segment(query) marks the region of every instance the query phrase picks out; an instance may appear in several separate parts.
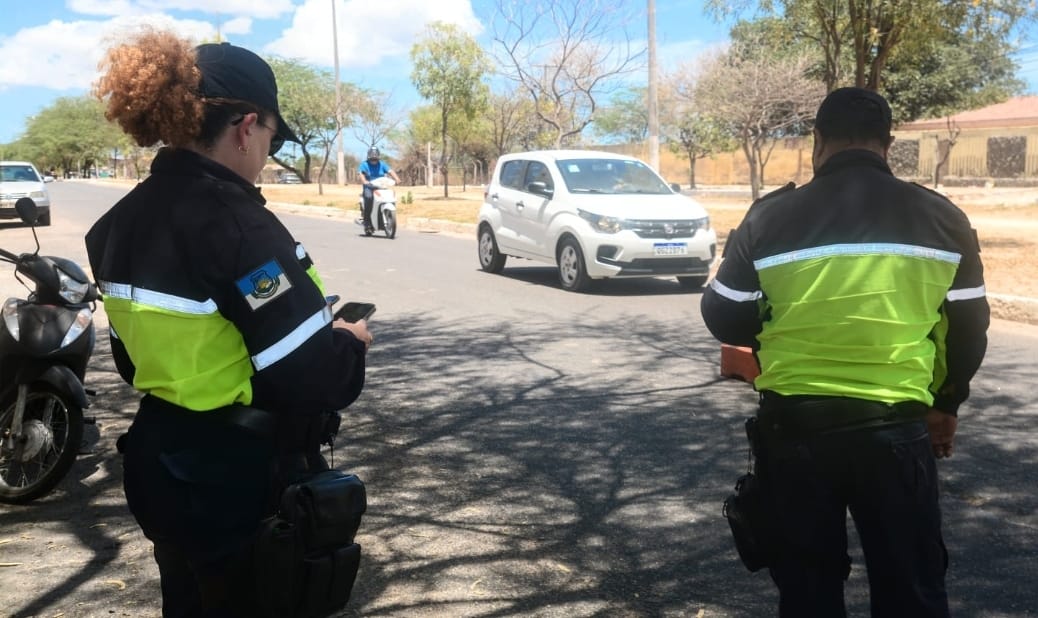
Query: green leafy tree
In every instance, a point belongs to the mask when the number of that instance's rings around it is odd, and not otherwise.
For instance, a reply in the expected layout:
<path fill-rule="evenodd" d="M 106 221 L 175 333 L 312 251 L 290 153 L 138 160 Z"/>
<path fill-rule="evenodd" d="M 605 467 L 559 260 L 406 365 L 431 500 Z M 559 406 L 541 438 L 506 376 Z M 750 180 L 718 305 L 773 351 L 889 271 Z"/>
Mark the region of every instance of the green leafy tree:
<path fill-rule="evenodd" d="M 732 130 L 728 122 L 700 113 L 689 111 L 681 117 L 673 126 L 667 127 L 669 133 L 667 143 L 668 149 L 689 161 L 689 188 L 696 188 L 696 161 L 702 158 L 717 153 L 730 151 L 739 144 L 732 138 Z"/>
<path fill-rule="evenodd" d="M 608 105 L 602 107 L 591 125 L 593 133 L 598 137 L 608 142 L 631 143 L 642 143 L 647 139 L 649 121 L 647 103 L 647 87 L 632 87 L 616 91 L 611 97 Z"/>
<path fill-rule="evenodd" d="M 490 61 L 474 38 L 451 24 L 436 22 L 427 27 L 425 36 L 412 47 L 410 55 L 413 65 L 411 80 L 420 96 L 433 102 L 440 112 L 440 168 L 443 178 L 444 197 L 448 197 L 448 138 L 451 116 L 459 113 L 469 120 L 487 107 L 489 89 L 483 80 L 491 67 Z"/>
<path fill-rule="evenodd" d="M 823 80 L 829 91 L 845 83 L 880 91 L 887 66 L 895 62 L 899 51 L 906 48 L 921 47 L 928 41 L 948 41 L 958 36 L 972 43 L 994 39 L 1013 47 L 1013 33 L 1022 20 L 1034 20 L 1038 15 L 1035 3 L 1016 0 L 708 0 L 708 10 L 723 18 L 738 15 L 755 5 L 764 16 L 782 19 L 786 31 L 798 40 L 808 41 L 815 45 L 823 58 Z M 844 78 L 845 57 L 850 57 L 850 75 Z M 973 67 L 972 71 L 980 71 L 984 67 Z"/>
<path fill-rule="evenodd" d="M 922 41 L 917 45 L 901 49 L 887 66 L 884 82 L 884 93 L 890 102 L 896 124 L 922 118 L 935 118 L 998 103 L 1023 92 L 1025 84 L 1015 77 L 1016 66 L 1011 57 L 1008 42 L 993 36 L 979 38 L 954 32 L 939 40 Z"/>
<path fill-rule="evenodd" d="M 313 164 L 312 151 L 320 152 L 324 157 L 320 167 L 322 172 L 339 132 L 337 114 L 341 117 L 343 127 L 351 126 L 354 112 L 358 108 L 361 89 L 350 83 L 341 83 L 343 109 L 336 109 L 335 79 L 331 72 L 315 68 L 295 59 L 269 58 L 269 62 L 275 74 L 279 89 L 278 97 L 281 114 L 302 142 L 301 156 L 302 164 L 290 158 L 297 149 L 288 143 L 282 152 L 272 158 L 286 170 L 294 172 L 305 182 L 310 182 Z"/>
<path fill-rule="evenodd" d="M 103 103 L 89 96 L 59 98 L 28 121 L 25 132 L 20 141 L 34 162 L 48 168 L 54 166 L 60 167 L 63 171 L 89 169 L 99 162 L 108 161 L 112 152 L 128 149 L 128 140 L 119 128 L 105 119 Z"/>

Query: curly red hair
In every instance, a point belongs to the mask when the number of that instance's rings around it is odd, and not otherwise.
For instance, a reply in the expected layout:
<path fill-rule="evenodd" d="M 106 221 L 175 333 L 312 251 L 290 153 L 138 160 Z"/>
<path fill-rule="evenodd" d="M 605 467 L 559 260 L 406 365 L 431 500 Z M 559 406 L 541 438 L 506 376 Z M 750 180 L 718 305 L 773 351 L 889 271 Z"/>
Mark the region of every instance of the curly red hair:
<path fill-rule="evenodd" d="M 170 32 L 149 29 L 108 50 L 99 65 L 103 74 L 94 89 L 94 95 L 106 103 L 105 118 L 116 123 L 141 146 L 147 147 L 160 143 L 175 146 L 187 145 L 199 136 L 205 112 L 205 104 L 199 93 L 201 74 L 196 66 L 196 56 L 193 44 Z"/>

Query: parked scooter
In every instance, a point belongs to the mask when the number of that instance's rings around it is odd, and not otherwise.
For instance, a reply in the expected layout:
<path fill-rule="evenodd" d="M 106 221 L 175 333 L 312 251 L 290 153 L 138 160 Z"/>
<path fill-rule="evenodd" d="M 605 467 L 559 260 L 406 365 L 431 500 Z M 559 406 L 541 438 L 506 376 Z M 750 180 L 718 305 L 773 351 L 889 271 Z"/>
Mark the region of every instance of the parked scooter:
<path fill-rule="evenodd" d="M 373 196 L 372 219 L 376 229 L 384 231 L 387 238 L 394 239 L 397 230 L 395 193 L 392 187 L 396 184 L 392 178 L 385 176 L 373 180 L 370 184 L 374 186 Z M 361 211 L 361 217 L 355 221 L 363 227 L 363 196 L 358 203 Z M 365 229 L 365 235 L 369 236 L 373 233 Z"/>
<path fill-rule="evenodd" d="M 0 331 L 0 503 L 23 504 L 44 496 L 54 488 L 71 468 L 80 449 L 85 422 L 82 409 L 90 407 L 82 381 L 95 344 L 93 312 L 98 294 L 96 287 L 77 264 L 65 258 L 39 255 L 39 241 L 35 231 L 38 213 L 32 198 L 20 198 L 14 205 L 23 222 L 33 226 L 36 252 L 18 255 L 0 248 L 0 260 L 15 265 L 15 278 L 28 287 L 19 274 L 36 284 L 26 299 L 10 298 L 3 304 Z"/>

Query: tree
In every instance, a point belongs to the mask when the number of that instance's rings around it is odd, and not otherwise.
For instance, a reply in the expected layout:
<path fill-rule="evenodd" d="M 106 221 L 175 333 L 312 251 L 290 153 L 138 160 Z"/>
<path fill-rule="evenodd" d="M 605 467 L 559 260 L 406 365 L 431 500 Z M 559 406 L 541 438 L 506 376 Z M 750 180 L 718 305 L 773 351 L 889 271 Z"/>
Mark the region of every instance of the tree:
<path fill-rule="evenodd" d="M 500 63 L 507 77 L 525 90 L 533 101 L 536 113 L 552 131 L 556 149 L 576 139 L 595 118 L 599 98 L 612 90 L 620 77 L 639 68 L 643 50 L 635 50 L 624 28 L 626 18 L 618 13 L 617 4 L 598 0 L 548 0 L 544 3 L 512 2 L 498 0 L 493 32 Z"/>
<path fill-rule="evenodd" d="M 500 93 L 492 93 L 490 100 L 490 130 L 494 156 L 499 156 L 517 149 L 531 150 L 550 145 L 551 141 L 542 130 L 543 124 L 536 112 L 532 101 L 517 89 L 510 89 Z"/>
<path fill-rule="evenodd" d="M 33 160 L 47 167 L 56 165 L 65 171 L 91 168 L 100 160 L 107 160 L 110 152 L 127 148 L 128 140 L 118 126 L 104 119 L 104 103 L 90 96 L 60 98 L 28 121 L 24 135 L 20 141 Z"/>
<path fill-rule="evenodd" d="M 689 161 L 689 184 L 692 189 L 697 188 L 695 168 L 697 160 L 715 153 L 726 152 L 735 146 L 728 123 L 704 114 L 691 111 L 682 116 L 672 128 L 676 135 L 673 139 L 668 139 L 667 143 L 672 152 L 678 153 Z"/>
<path fill-rule="evenodd" d="M 806 76 L 811 60 L 806 56 L 785 57 L 776 55 L 761 45 L 736 42 L 726 51 L 707 61 L 694 92 L 698 108 L 708 116 L 725 119 L 731 126 L 749 165 L 752 199 L 758 199 L 763 185 L 765 168 L 777 138 L 805 133 L 824 94 L 823 84 Z"/>
<path fill-rule="evenodd" d="M 490 67 L 489 60 L 475 39 L 461 31 L 455 25 L 435 22 L 427 28 L 425 37 L 413 46 L 410 53 L 413 65 L 411 80 L 420 96 L 433 102 L 440 110 L 440 136 L 441 140 L 440 167 L 443 178 L 444 197 L 448 197 L 448 140 L 449 123 L 452 113 L 462 112 L 469 120 L 486 107 L 489 90 L 483 80 Z"/>
<path fill-rule="evenodd" d="M 950 32 L 944 39 L 926 41 L 914 46 L 902 48 L 889 63 L 885 72 L 885 94 L 892 108 L 895 124 L 906 122 L 921 118 L 935 118 L 998 103 L 1022 92 L 1026 85 L 1015 77 L 1016 67 L 1010 55 L 1009 44 L 996 37 L 977 38 Z"/>
<path fill-rule="evenodd" d="M 708 10 L 721 17 L 737 15 L 755 4 L 767 17 L 780 17 L 795 37 L 814 42 L 825 59 L 823 80 L 829 92 L 844 82 L 841 71 L 844 54 L 850 54 L 854 85 L 879 91 L 883 85 L 883 75 L 887 65 L 895 59 L 899 49 L 919 45 L 925 41 L 944 40 L 954 33 L 969 39 L 982 40 L 991 37 L 1008 43 L 1020 20 L 1038 18 L 1038 9 L 1033 2 L 1012 0 L 709 0 Z"/>
<path fill-rule="evenodd" d="M 738 146 L 733 137 L 733 130 L 729 122 L 700 111 L 695 98 L 696 87 L 699 79 L 699 66 L 691 63 L 681 65 L 662 80 L 665 85 L 661 90 L 660 101 L 661 130 L 668 148 L 689 161 L 689 188 L 696 188 L 696 163 L 698 159 L 719 152 L 727 152 Z"/>
<path fill-rule="evenodd" d="M 338 136 L 336 117 L 340 113 L 344 125 L 351 123 L 352 113 L 358 106 L 357 100 L 360 89 L 349 83 L 341 83 L 343 95 L 343 109 L 336 110 L 335 79 L 329 71 L 317 69 L 294 59 L 270 58 L 269 62 L 275 74 L 279 89 L 278 97 L 281 115 L 300 139 L 303 163 L 302 170 L 284 154 L 271 158 L 285 169 L 294 172 L 306 183 L 311 182 L 312 161 L 310 148 L 320 148 L 323 153 L 322 171 L 327 162 L 331 148 Z M 294 148 L 287 144 L 284 152 L 294 152 Z"/>
<path fill-rule="evenodd" d="M 602 108 L 591 125 L 593 133 L 598 137 L 607 141 L 618 141 L 622 143 L 642 143 L 648 138 L 648 112 L 646 104 L 647 88 L 643 87 L 628 87 L 613 93 L 608 105 Z"/>
<path fill-rule="evenodd" d="M 379 146 L 401 124 L 404 114 L 393 105 L 393 98 L 391 94 L 379 91 L 362 91 L 358 89 L 351 98 L 355 102 L 356 108 L 353 114 L 353 133 L 356 138 L 370 147 Z"/>

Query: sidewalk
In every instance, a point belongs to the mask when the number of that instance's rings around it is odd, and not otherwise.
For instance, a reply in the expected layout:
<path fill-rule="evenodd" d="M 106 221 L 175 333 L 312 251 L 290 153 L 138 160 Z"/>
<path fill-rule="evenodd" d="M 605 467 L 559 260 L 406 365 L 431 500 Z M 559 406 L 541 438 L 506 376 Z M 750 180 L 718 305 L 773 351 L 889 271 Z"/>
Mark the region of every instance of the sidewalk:
<path fill-rule="evenodd" d="M 1038 325 L 1038 299 L 991 292 L 987 294 L 993 318 L 1029 324 Z M 401 216 L 397 220 L 402 227 L 424 233 L 445 233 L 472 238 L 474 243 L 476 236 L 476 223 L 462 223 L 418 217 Z M 309 216 L 351 220 L 356 218 L 356 212 L 352 210 L 275 202 L 268 202 L 268 206 L 282 212 Z"/>

